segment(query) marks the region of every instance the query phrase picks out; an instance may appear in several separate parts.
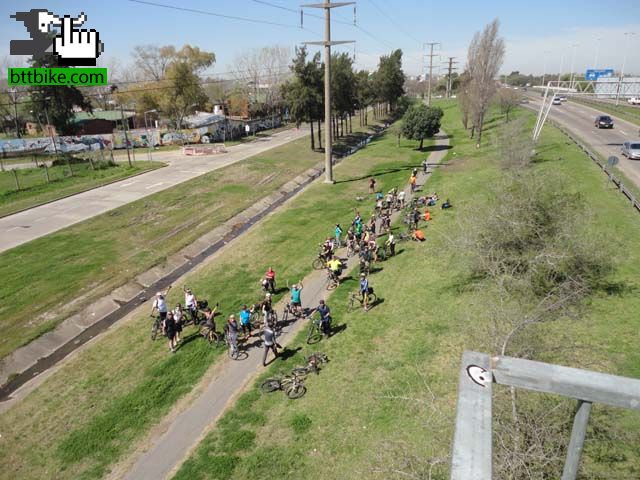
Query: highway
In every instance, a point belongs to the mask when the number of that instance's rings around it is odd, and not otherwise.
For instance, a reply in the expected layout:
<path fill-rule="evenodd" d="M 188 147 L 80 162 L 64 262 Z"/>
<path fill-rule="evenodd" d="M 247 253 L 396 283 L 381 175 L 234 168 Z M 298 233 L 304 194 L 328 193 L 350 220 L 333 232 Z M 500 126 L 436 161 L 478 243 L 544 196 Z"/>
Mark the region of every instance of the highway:
<path fill-rule="evenodd" d="M 621 155 L 621 146 L 624 141 L 633 140 L 640 140 L 639 131 L 640 127 L 615 116 L 581 104 L 568 101 L 560 105 L 552 105 L 549 117 L 586 142 L 593 150 L 601 155 L 606 159 L 615 154 L 620 160 L 618 167 L 636 186 L 640 187 L 640 161 L 627 159 Z M 614 129 L 597 129 L 594 125 L 594 120 L 597 114 L 610 115 L 614 120 Z M 533 92 L 529 94 L 530 101 L 529 106 L 539 111 L 543 98 Z"/>

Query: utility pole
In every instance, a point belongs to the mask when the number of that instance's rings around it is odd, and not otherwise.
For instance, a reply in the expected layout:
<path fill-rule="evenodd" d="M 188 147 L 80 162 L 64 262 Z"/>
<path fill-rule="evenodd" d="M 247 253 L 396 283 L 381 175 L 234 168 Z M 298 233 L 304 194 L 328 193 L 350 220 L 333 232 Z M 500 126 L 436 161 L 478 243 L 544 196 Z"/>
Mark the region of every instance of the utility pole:
<path fill-rule="evenodd" d="M 428 98 L 427 105 L 430 106 L 431 104 L 431 95 L 432 81 L 433 63 L 433 59 L 434 55 L 433 50 L 435 45 L 442 45 L 438 42 L 431 42 L 423 44 L 430 47 L 430 54 L 426 55 L 430 57 L 429 64 L 429 70 L 428 93 Z"/>
<path fill-rule="evenodd" d="M 331 41 L 331 34 L 330 13 L 332 8 L 340 7 L 355 4 L 355 2 L 345 2 L 331 3 L 331 0 L 326 0 L 325 3 L 311 4 L 302 5 L 302 7 L 325 9 L 325 30 L 324 41 L 310 42 L 303 42 L 308 45 L 319 45 L 324 46 L 324 59 L 325 63 L 324 82 L 325 132 L 325 183 L 334 183 L 333 176 L 332 149 L 331 114 L 331 86 L 330 82 L 331 58 L 331 46 L 340 44 L 353 43 L 355 41 Z"/>
<path fill-rule="evenodd" d="M 459 62 L 453 60 L 458 57 L 448 57 L 448 62 L 443 62 L 446 64 L 448 63 L 448 76 L 446 93 L 446 97 L 449 98 L 451 97 L 452 89 L 452 72 L 458 68 L 453 66 L 453 65 L 459 63 Z"/>
<path fill-rule="evenodd" d="M 624 72 L 626 64 L 628 45 L 630 37 L 637 35 L 635 32 L 624 32 L 625 40 L 623 61 L 616 93 L 616 106 L 620 105 L 619 104 L 619 100 L 621 85 L 624 80 Z"/>
<path fill-rule="evenodd" d="M 574 82 L 574 65 L 576 49 L 576 48 L 580 45 L 576 43 L 571 45 L 572 49 L 571 66 L 570 79 L 569 88 L 573 90 Z"/>
<path fill-rule="evenodd" d="M 545 80 L 547 64 L 547 55 L 552 52 L 548 51 L 550 50 L 547 50 L 543 52 L 544 58 L 543 62 L 543 66 L 542 83 L 541 81 L 543 88 L 545 85 Z"/>

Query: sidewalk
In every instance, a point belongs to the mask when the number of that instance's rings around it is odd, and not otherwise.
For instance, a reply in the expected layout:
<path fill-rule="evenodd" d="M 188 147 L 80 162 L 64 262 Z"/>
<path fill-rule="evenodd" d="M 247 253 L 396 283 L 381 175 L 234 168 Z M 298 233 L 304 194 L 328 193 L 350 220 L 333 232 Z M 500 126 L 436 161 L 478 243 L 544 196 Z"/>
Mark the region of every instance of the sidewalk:
<path fill-rule="evenodd" d="M 228 147 L 228 153 L 222 154 L 190 157 L 182 155 L 181 150 L 154 154 L 154 160 L 164 161 L 168 163 L 167 167 L 130 178 L 21 212 L 0 219 L 0 253 L 40 237 L 62 229 L 139 199 L 169 188 L 204 174 L 241 161 L 270 149 L 280 146 L 308 135 L 308 129 L 290 129 L 256 141 Z"/>
<path fill-rule="evenodd" d="M 170 413 L 171 423 L 165 426 L 159 437 L 144 439 L 141 444 L 148 443 L 148 449 L 132 460 L 133 464 L 125 475 L 117 467 L 109 478 L 124 478 L 128 480 L 170 478 L 233 401 L 255 378 L 263 370 L 261 365 L 263 352 L 263 348 L 253 348 L 247 351 L 248 357 L 241 361 L 235 361 L 225 358 L 213 365 L 210 372 L 196 388 L 203 388 L 200 396 L 190 402 L 186 409 L 174 415 Z M 331 307 L 330 293 L 326 289 L 326 273 L 322 271 L 315 271 L 302 280 L 304 287 L 302 297 L 304 307 L 316 307 L 320 299 L 327 299 L 327 304 Z M 284 328 L 278 343 L 284 346 L 289 345 L 299 331 L 307 327 L 307 322 L 300 320 Z M 429 163 L 439 163 L 446 154 L 446 148 L 430 153 Z M 350 259 L 344 276 L 348 276 L 357 265 L 357 256 Z M 449 142 L 442 132 L 436 139 L 436 146 L 447 146 Z M 429 175 L 419 173 L 418 180 L 419 185 L 424 184 Z M 283 299 L 275 307 L 276 311 L 282 312 L 287 299 Z M 395 212 L 393 219 L 397 220 L 401 212 Z M 411 196 L 407 185 L 407 199 Z M 320 342 L 318 349 L 323 348 Z"/>

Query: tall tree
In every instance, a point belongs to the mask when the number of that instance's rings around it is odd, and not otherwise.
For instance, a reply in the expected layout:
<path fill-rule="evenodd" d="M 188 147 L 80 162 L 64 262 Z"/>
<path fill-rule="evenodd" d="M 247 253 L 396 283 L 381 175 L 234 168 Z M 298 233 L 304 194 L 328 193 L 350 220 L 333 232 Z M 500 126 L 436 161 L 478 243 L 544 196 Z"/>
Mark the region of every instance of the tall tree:
<path fill-rule="evenodd" d="M 394 109 L 397 101 L 404 93 L 405 76 L 402 67 L 402 50 L 398 49 L 388 55 L 384 55 L 380 57 L 378 69 L 374 77 L 374 83 L 376 92 L 380 100 L 387 103 L 390 109 Z"/>
<path fill-rule="evenodd" d="M 351 57 L 346 53 L 332 54 L 331 82 L 333 110 L 340 120 L 341 126 L 346 117 L 348 120 L 355 111 L 356 97 L 356 79 L 353 70 L 353 62 Z M 344 128 L 341 132 L 344 133 Z"/>
<path fill-rule="evenodd" d="M 504 41 L 499 35 L 499 22 L 496 18 L 481 32 L 476 32 L 469 46 L 466 69 L 469 73 L 470 81 L 468 92 L 472 107 L 474 126 L 477 130 L 477 147 L 481 144 L 485 116 L 496 89 L 496 78 L 503 62 L 505 51 Z"/>

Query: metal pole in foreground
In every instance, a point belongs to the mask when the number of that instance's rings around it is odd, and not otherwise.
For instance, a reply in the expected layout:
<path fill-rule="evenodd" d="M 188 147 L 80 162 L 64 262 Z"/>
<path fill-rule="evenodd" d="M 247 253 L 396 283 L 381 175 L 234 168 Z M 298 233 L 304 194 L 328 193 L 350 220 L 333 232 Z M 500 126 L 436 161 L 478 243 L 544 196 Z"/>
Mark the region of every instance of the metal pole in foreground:
<path fill-rule="evenodd" d="M 331 45 L 353 43 L 353 41 L 331 41 L 330 18 L 330 12 L 332 8 L 353 4 L 356 2 L 345 2 L 331 3 L 331 0 L 326 0 L 325 3 L 302 5 L 304 7 L 317 8 L 321 8 L 325 10 L 325 37 L 323 42 L 305 42 L 305 44 L 314 45 L 324 45 L 325 74 L 324 82 L 325 121 L 325 183 L 334 183 L 333 176 L 332 151 L 331 116 L 331 89 L 330 80 L 331 58 Z"/>
<path fill-rule="evenodd" d="M 131 157 L 129 149 L 129 143 L 127 131 L 122 103 L 120 103 L 121 116 L 123 128 L 124 132 L 126 149 L 127 149 L 128 161 L 129 167 L 132 167 Z"/>
<path fill-rule="evenodd" d="M 579 399 L 577 411 L 575 415 L 566 459 L 561 480 L 575 480 L 578 472 L 581 454 L 583 449 L 585 437 L 591 409 L 592 403 L 580 400 Z"/>
<path fill-rule="evenodd" d="M 621 87 L 624 77 L 624 72 L 626 64 L 626 59 L 627 55 L 628 45 L 629 38 L 635 34 L 635 32 L 625 32 L 624 34 L 625 38 L 625 42 L 623 60 L 622 67 L 619 79 L 616 95 L 616 106 L 620 105 L 619 104 L 619 99 Z"/>

